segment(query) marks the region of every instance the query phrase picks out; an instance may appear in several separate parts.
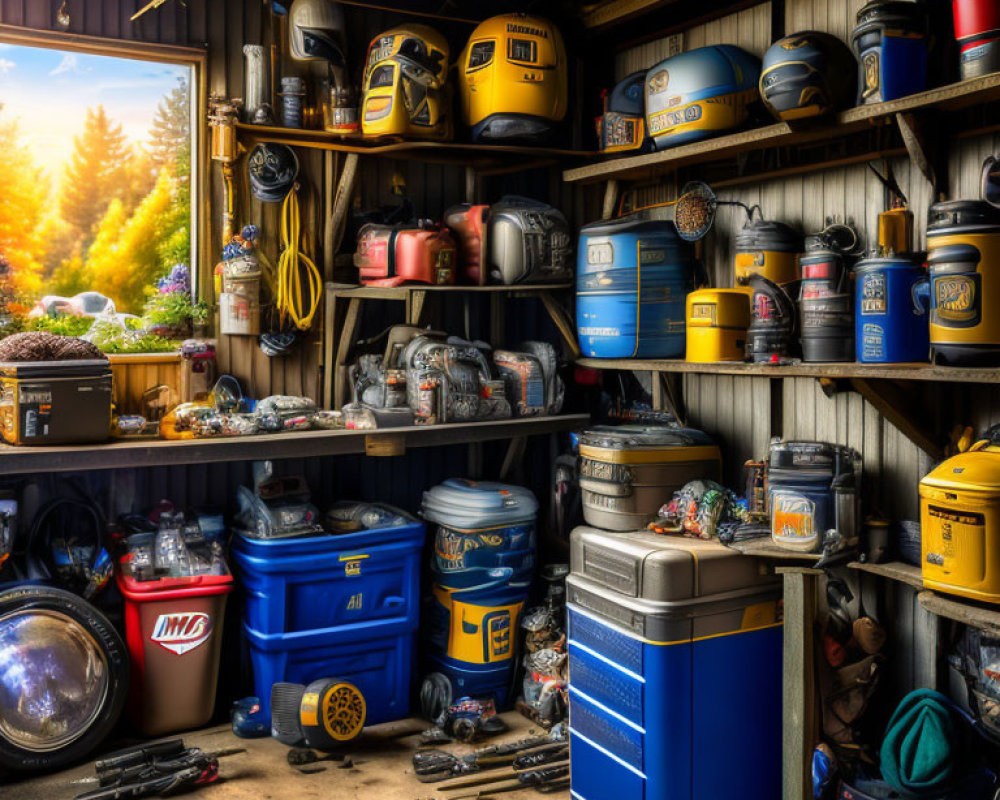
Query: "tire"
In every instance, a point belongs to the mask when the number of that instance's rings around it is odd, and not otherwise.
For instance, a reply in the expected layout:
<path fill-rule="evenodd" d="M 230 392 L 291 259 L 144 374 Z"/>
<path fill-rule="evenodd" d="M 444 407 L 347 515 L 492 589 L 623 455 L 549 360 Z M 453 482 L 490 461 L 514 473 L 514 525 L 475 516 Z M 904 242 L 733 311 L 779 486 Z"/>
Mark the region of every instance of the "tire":
<path fill-rule="evenodd" d="M 119 719 L 128 696 L 129 662 L 124 641 L 105 616 L 85 600 L 65 590 L 41 586 L 23 586 L 0 592 L 0 618 L 10 613 L 29 610 L 50 611 L 63 615 L 79 624 L 90 633 L 105 658 L 108 669 L 108 686 L 107 695 L 93 722 L 85 732 L 61 748 L 47 752 L 39 752 L 24 748 L 0 735 L 0 770 L 23 772 L 57 769 L 83 758 L 92 752 L 109 734 Z"/>

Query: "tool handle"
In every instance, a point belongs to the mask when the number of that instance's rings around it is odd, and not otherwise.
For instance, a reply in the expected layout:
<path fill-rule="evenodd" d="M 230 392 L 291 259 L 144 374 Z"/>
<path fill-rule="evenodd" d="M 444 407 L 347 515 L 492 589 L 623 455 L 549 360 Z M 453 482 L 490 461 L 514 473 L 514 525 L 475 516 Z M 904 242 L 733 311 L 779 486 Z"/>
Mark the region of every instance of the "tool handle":
<path fill-rule="evenodd" d="M 179 756 L 185 752 L 185 747 L 182 739 L 177 738 L 161 742 L 139 746 L 118 751 L 96 762 L 95 767 L 98 778 L 102 781 L 110 774 L 119 772 L 127 768 L 149 763 L 158 757 L 174 757 Z"/>

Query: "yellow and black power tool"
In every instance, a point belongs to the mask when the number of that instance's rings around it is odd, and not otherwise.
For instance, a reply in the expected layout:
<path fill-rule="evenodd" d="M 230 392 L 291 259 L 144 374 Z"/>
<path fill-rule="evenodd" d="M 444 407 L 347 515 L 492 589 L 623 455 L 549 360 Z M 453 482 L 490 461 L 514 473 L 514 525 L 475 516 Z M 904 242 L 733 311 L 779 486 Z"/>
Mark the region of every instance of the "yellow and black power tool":
<path fill-rule="evenodd" d="M 306 685 L 290 683 L 274 683 L 271 689 L 271 718 L 272 735 L 281 742 L 292 747 L 304 746 L 321 750 L 330 750 L 354 740 L 361 734 L 366 718 L 366 704 L 362 692 L 353 684 L 337 678 L 323 678 Z"/>

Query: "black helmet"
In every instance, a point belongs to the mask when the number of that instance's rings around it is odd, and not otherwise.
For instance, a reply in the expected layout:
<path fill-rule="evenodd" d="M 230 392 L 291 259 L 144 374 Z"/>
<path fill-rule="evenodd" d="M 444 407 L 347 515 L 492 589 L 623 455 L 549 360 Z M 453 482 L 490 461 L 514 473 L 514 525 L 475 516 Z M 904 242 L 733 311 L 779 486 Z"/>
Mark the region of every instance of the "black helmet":
<path fill-rule="evenodd" d="M 839 110 L 853 104 L 856 92 L 856 61 L 852 52 L 844 42 L 830 34 L 814 31 L 806 31 L 787 36 L 774 43 L 765 53 L 760 80 L 760 91 L 763 101 L 778 120 L 787 120 L 820 115 Z"/>
<path fill-rule="evenodd" d="M 281 202 L 292 189 L 299 172 L 299 164 L 295 151 L 285 145 L 273 143 L 260 143 L 253 148 L 248 159 L 248 169 L 250 184 L 254 196 L 265 202 Z"/>

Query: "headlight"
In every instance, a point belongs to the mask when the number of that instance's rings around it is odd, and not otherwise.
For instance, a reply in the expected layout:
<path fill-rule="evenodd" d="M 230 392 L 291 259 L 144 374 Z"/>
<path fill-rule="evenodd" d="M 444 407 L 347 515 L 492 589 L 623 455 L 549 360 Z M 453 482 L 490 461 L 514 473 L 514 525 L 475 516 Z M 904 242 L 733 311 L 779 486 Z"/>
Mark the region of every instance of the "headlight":
<path fill-rule="evenodd" d="M 0 735 L 19 747 L 35 752 L 48 752 L 64 747 L 86 733 L 103 707 L 109 687 L 108 665 L 102 649 L 87 630 L 68 616 L 50 610 L 29 610 L 0 617 Z"/>

